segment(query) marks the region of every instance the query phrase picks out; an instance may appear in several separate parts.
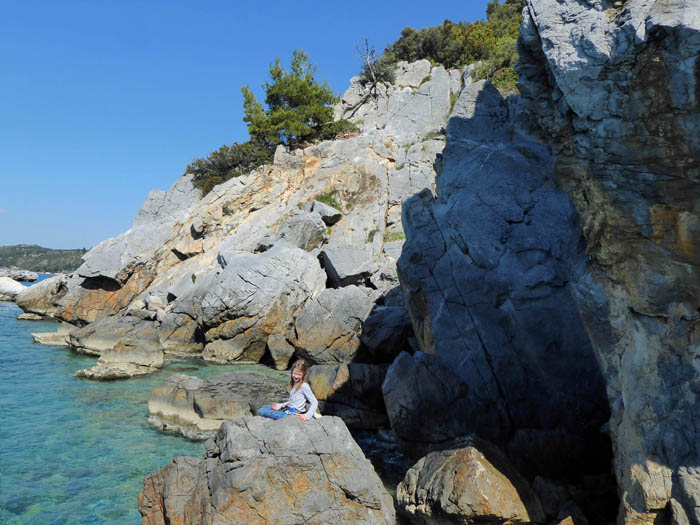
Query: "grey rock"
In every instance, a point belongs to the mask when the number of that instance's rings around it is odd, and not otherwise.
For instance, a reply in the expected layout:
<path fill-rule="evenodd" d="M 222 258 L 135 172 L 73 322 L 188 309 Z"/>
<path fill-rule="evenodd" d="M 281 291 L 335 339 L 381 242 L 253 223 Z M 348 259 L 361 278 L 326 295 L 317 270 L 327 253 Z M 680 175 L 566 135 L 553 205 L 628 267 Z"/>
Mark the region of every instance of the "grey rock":
<path fill-rule="evenodd" d="M 408 350 L 408 338 L 414 335 L 410 317 L 404 305 L 399 306 L 375 306 L 363 324 L 361 340 L 374 362 L 391 363 L 401 351 Z"/>
<path fill-rule="evenodd" d="M 22 284 L 9 277 L 0 277 L 0 301 L 14 301 L 16 298 L 25 288 Z"/>
<path fill-rule="evenodd" d="M 18 316 L 17 319 L 20 320 L 34 321 L 38 321 L 45 320 L 43 316 L 31 313 L 23 313 Z"/>
<path fill-rule="evenodd" d="M 61 323 L 56 332 L 38 333 L 32 333 L 31 335 L 35 343 L 56 346 L 70 346 L 70 333 L 74 330 L 78 330 L 78 328 L 66 323 Z"/>
<path fill-rule="evenodd" d="M 342 212 L 341 212 L 333 207 L 321 202 L 317 200 L 313 200 L 312 211 L 320 215 L 323 221 L 326 225 L 331 226 L 338 222 L 342 217 Z"/>
<path fill-rule="evenodd" d="M 296 320 L 295 328 L 296 336 L 293 342 L 299 353 L 315 364 L 337 364 L 350 361 L 354 358 L 360 348 L 360 339 L 362 332 L 362 320 L 367 318 L 372 308 L 373 301 L 368 293 L 358 286 L 348 286 L 340 289 L 327 289 L 307 301 L 302 308 Z"/>
<path fill-rule="evenodd" d="M 68 289 L 68 282 L 74 282 L 74 279 L 65 274 L 57 274 L 23 289 L 15 298 L 16 304 L 26 312 L 52 317 L 58 312 L 61 299 L 64 297 Z"/>
<path fill-rule="evenodd" d="M 544 523 L 545 516 L 537 496 L 527 482 L 496 448 L 482 440 L 475 440 L 468 447 L 431 453 L 418 461 L 407 473 L 404 479 L 397 487 L 397 500 L 400 514 L 410 523 Z"/>
<path fill-rule="evenodd" d="M 294 347 L 287 341 L 285 336 L 281 334 L 271 334 L 267 339 L 267 347 L 277 370 L 286 370 L 295 351 Z"/>
<path fill-rule="evenodd" d="M 131 229 L 115 238 L 108 239 L 97 245 L 83 256 L 83 263 L 76 272 L 83 277 L 104 277 L 123 284 L 139 266 L 148 262 L 171 235 L 174 223 L 183 218 L 191 205 L 199 201 L 200 193 L 192 184 L 192 175 L 182 175 L 168 191 L 154 190 L 149 194 L 136 216 Z"/>
<path fill-rule="evenodd" d="M 93 367 L 76 372 L 76 376 L 91 379 L 118 379 L 152 373 L 163 366 L 164 358 L 162 349 L 153 323 L 133 317 L 107 317 L 80 329 L 72 330 L 68 337 L 72 348 L 82 353 L 99 356 L 97 364 Z"/>
<path fill-rule="evenodd" d="M 199 320 L 208 342 L 204 352 L 204 357 L 220 362 L 229 362 L 242 359 L 249 361 L 259 360 L 263 356 L 268 336 L 274 333 L 286 333 L 291 320 L 290 313 L 295 312 L 311 296 L 316 295 L 325 285 L 325 275 L 315 258 L 307 252 L 279 241 L 274 247 L 264 253 L 254 254 L 246 253 L 230 255 L 230 261 L 217 280 L 208 290 L 201 303 L 201 312 Z"/>
<path fill-rule="evenodd" d="M 381 388 L 388 367 L 384 365 L 378 365 L 355 363 L 345 363 L 337 366 L 327 365 L 315 365 L 310 368 L 308 374 L 308 382 L 319 402 L 321 413 L 325 415 L 333 415 L 341 418 L 350 429 L 357 430 L 374 430 L 386 426 L 387 418 Z"/>
<path fill-rule="evenodd" d="M 576 266 L 575 285 L 577 303 L 602 369 L 612 414 L 610 425 L 615 451 L 615 469 L 621 495 L 620 523 L 649 524 L 671 518 L 674 499 L 691 523 L 700 523 L 699 431 L 687 423 L 699 418 L 698 377 L 697 297 L 700 292 L 698 237 L 699 227 L 700 125 L 697 85 L 700 44 L 700 10 L 696 1 L 662 3 L 638 0 L 617 3 L 528 0 L 519 44 L 520 91 L 542 130 L 547 130 L 556 156 L 557 177 L 576 205 L 587 244 L 587 259 Z"/>
<path fill-rule="evenodd" d="M 415 62 L 409 63 L 405 61 L 398 62 L 396 66 L 394 85 L 398 87 L 411 87 L 415 88 L 419 87 L 430 74 L 432 67 L 430 61 L 423 59 Z"/>
<path fill-rule="evenodd" d="M 402 223 L 407 236 L 397 268 L 416 337 L 422 351 L 431 355 L 450 372 L 449 395 L 436 386 L 419 409 L 406 402 L 400 418 L 403 431 L 395 429 L 402 438 L 438 442 L 472 431 L 502 447 L 517 429 L 551 429 L 561 427 L 574 436 L 597 435 L 599 426 L 609 417 L 602 377 L 571 292 L 572 265 L 586 260 L 576 213 L 567 195 L 558 188 L 551 170 L 551 158 L 545 144 L 535 140 L 522 129 L 497 90 L 486 81 L 465 85 L 447 126 L 447 145 L 442 155 L 442 171 L 437 183 L 437 198 L 427 189 L 404 202 Z M 438 412 L 438 424 L 421 430 L 429 406 L 443 406 L 447 398 L 461 415 L 453 425 Z M 410 378 L 412 373 L 428 373 L 424 368 L 406 369 L 405 382 L 425 382 Z M 393 429 L 395 420 L 388 408 Z"/>
<path fill-rule="evenodd" d="M 261 406 L 286 399 L 288 395 L 284 381 L 286 377 L 273 378 L 258 371 L 239 371 L 213 377 L 206 380 L 182 374 L 175 374 L 156 387 L 148 398 L 149 423 L 165 431 L 180 433 L 189 439 L 202 440 L 213 437 L 224 422 L 243 415 L 255 415 Z"/>
<path fill-rule="evenodd" d="M 284 240 L 300 249 L 307 251 L 311 251 L 321 246 L 327 235 L 326 231 L 325 220 L 320 220 L 324 217 L 314 213 L 310 213 L 298 210 L 280 230 L 277 237 Z"/>
<path fill-rule="evenodd" d="M 304 522 L 393 524 L 395 520 L 393 503 L 374 470 L 340 419 L 329 416 L 306 422 L 293 418 L 274 421 L 256 417 L 243 417 L 223 424 L 215 440 L 207 442 L 207 453 L 204 459 L 179 458 L 164 469 L 148 476 L 144 482 L 144 490 L 139 496 L 139 508 L 147 524 L 177 523 L 187 519 L 194 523 L 210 522 L 215 515 L 217 523 L 261 522 L 287 524 Z M 176 481 L 181 477 L 187 482 L 181 486 Z"/>
<path fill-rule="evenodd" d="M 37 280 L 38 276 L 37 272 L 25 270 L 0 269 L 0 278 L 4 277 L 8 277 L 14 280 L 20 282 L 32 282 Z"/>

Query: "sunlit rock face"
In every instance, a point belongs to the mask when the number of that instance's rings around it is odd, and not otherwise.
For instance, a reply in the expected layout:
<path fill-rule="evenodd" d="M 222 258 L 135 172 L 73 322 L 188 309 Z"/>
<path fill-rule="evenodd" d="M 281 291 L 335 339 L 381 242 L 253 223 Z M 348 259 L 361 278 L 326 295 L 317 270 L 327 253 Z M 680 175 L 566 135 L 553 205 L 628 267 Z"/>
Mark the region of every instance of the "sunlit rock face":
<path fill-rule="evenodd" d="M 700 417 L 700 319 L 700 27 L 700 3 L 695 0 L 629 0 L 625 2 L 527 0 L 519 47 L 521 59 L 519 87 L 545 134 L 550 134 L 556 162 L 555 173 L 577 207 L 587 242 L 587 260 L 576 279 L 576 299 L 604 374 L 612 413 L 611 426 L 615 449 L 616 472 L 622 495 L 620 521 L 626 523 L 700 523 L 700 434 L 696 422 Z"/>

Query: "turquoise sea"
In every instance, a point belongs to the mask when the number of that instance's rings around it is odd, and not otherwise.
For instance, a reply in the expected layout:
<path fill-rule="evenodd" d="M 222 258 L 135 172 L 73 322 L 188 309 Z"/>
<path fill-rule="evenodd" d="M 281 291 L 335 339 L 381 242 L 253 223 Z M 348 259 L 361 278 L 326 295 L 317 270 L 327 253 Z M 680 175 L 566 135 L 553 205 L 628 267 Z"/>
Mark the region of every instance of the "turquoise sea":
<path fill-rule="evenodd" d="M 167 363 L 163 370 L 151 376 L 120 381 L 96 382 L 75 378 L 74 371 L 94 365 L 96 358 L 77 355 L 66 348 L 34 344 L 29 333 L 55 331 L 58 325 L 50 322 L 17 321 L 16 317 L 22 312 L 14 303 L 0 302 L 0 524 L 138 524 L 137 496 L 146 475 L 167 465 L 175 455 L 202 456 L 203 445 L 172 434 L 164 433 L 147 424 L 147 400 L 153 388 L 171 374 L 178 372 L 205 377 L 230 371 L 233 367 L 207 365 L 199 361 L 182 361 Z"/>

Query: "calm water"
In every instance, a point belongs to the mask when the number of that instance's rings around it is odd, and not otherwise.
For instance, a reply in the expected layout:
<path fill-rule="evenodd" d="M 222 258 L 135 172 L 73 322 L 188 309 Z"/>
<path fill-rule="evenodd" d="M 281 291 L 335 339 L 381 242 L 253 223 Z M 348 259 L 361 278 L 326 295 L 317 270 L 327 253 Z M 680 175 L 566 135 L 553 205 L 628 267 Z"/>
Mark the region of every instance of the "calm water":
<path fill-rule="evenodd" d="M 94 365 L 96 358 L 80 356 L 65 348 L 33 344 L 30 332 L 55 331 L 58 325 L 48 322 L 32 322 L 15 320 L 22 311 L 12 303 L 0 302 L 0 524 L 48 523 L 133 524 L 141 523 L 136 500 L 146 475 L 165 466 L 176 455 L 202 456 L 203 444 L 190 442 L 181 437 L 161 432 L 147 424 L 147 400 L 153 388 L 171 374 L 179 372 L 205 377 L 230 371 L 233 367 L 207 366 L 202 363 L 185 361 L 170 363 L 160 372 L 151 376 L 111 382 L 94 382 L 72 377 L 76 370 Z"/>

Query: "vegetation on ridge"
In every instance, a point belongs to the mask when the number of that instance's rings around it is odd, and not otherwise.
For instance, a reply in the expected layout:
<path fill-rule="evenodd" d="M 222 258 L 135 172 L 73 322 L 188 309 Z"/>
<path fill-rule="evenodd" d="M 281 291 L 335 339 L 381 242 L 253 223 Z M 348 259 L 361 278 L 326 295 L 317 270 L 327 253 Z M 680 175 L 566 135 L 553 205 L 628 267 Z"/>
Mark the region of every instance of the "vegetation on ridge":
<path fill-rule="evenodd" d="M 186 172 L 194 174 L 193 184 L 205 195 L 215 186 L 231 178 L 249 173 L 259 166 L 271 162 L 277 145 L 284 144 L 293 148 L 318 140 L 333 138 L 339 133 L 356 129 L 354 125 L 346 121 L 333 121 L 333 105 L 339 100 L 326 82 L 319 83 L 315 78 L 316 67 L 310 63 L 308 55 L 302 51 L 294 50 L 290 71 L 285 71 L 278 58 L 269 68 L 271 80 L 264 85 L 266 108 L 257 100 L 248 86 L 242 86 L 244 114 L 244 121 L 248 123 L 249 142 L 222 147 L 203 158 L 197 159 L 186 167 Z"/>
<path fill-rule="evenodd" d="M 516 91 L 517 74 L 514 69 L 518 59 L 516 47 L 524 0 L 505 0 L 502 4 L 497 0 L 492 0 L 488 3 L 486 13 L 487 21 L 479 20 L 472 23 L 462 22 L 454 23 L 446 19 L 443 24 L 417 30 L 410 27 L 403 28 L 399 39 L 388 45 L 383 53 L 378 57 L 372 55 L 366 60 L 361 75 L 365 82 L 372 82 L 373 77 L 376 81 L 392 83 L 395 64 L 399 61 L 413 62 L 422 59 L 427 59 L 434 64 L 441 64 L 447 68 L 460 68 L 473 63 L 481 62 L 472 75 L 474 79 L 490 79 L 498 89 Z"/>
<path fill-rule="evenodd" d="M 86 253 L 87 249 L 50 249 L 35 245 L 14 245 L 12 246 L 0 246 L 0 268 L 19 270 L 27 270 L 36 272 L 55 273 L 70 272 L 76 270 L 82 263 L 82 256 Z"/>

